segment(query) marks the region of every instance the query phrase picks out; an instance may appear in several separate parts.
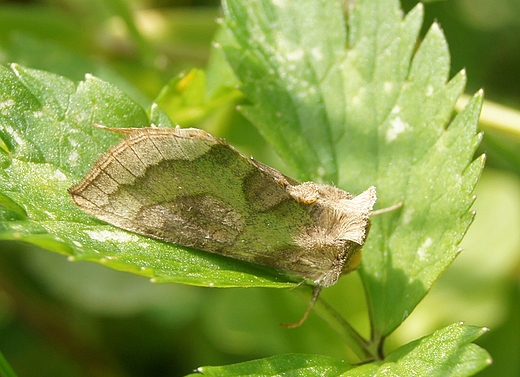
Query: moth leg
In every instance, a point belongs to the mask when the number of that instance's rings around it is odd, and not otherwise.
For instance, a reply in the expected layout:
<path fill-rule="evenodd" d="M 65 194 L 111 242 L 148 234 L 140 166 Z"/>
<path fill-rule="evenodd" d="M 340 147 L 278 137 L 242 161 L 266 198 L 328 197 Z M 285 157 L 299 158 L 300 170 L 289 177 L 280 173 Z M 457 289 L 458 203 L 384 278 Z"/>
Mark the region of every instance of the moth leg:
<path fill-rule="evenodd" d="M 300 326 L 305 322 L 318 299 L 320 294 L 323 287 L 321 285 L 317 285 L 316 287 L 315 285 L 312 295 L 311 300 L 301 319 L 294 323 L 284 324 L 283 323 L 280 325 L 286 328 L 295 328 Z"/>

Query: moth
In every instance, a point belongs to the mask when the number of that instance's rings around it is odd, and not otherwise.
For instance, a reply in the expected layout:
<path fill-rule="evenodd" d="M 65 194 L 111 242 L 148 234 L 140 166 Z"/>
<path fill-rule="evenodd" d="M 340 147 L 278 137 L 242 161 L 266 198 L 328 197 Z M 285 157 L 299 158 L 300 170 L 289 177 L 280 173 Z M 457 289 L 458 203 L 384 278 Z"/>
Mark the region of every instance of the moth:
<path fill-rule="evenodd" d="M 97 161 L 84 179 L 68 190 L 74 203 L 88 214 L 123 229 L 161 240 L 283 270 L 286 274 L 315 284 L 310 304 L 301 320 L 286 327 L 297 327 L 305 320 L 323 288 L 334 285 L 341 276 L 357 268 L 361 258 L 361 251 L 370 227 L 370 218 L 376 198 L 376 190 L 373 186 L 356 196 L 333 186 L 309 182 L 301 183 L 258 161 L 244 156 L 222 139 L 217 138 L 202 130 L 193 128 L 109 128 L 97 126 L 127 136 Z"/>

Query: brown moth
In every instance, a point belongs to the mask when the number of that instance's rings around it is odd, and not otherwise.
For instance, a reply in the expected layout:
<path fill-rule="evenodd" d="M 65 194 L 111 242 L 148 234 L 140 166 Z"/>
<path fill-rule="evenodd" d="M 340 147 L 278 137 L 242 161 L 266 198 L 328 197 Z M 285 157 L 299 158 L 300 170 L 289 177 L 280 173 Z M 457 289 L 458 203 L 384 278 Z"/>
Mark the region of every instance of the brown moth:
<path fill-rule="evenodd" d="M 88 214 L 121 228 L 165 241 L 276 268 L 315 285 L 311 302 L 302 319 L 289 327 L 299 326 L 306 319 L 322 288 L 334 285 L 342 275 L 358 268 L 361 256 L 360 250 L 364 243 L 370 226 L 370 219 L 377 192 L 373 186 L 356 196 L 332 186 L 310 182 L 301 183 L 272 168 L 241 154 L 223 140 L 215 137 L 200 129 L 188 128 L 110 128 L 96 127 L 127 135 L 124 139 L 102 156 L 83 180 L 69 190 L 75 204 Z"/>

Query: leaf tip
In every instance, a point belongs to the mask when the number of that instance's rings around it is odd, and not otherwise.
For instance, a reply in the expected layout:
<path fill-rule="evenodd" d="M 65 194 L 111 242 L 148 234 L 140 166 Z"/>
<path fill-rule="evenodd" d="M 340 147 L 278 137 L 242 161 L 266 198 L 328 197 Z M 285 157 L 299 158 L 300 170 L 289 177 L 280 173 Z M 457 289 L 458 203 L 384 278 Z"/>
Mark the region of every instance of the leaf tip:
<path fill-rule="evenodd" d="M 430 30 L 430 32 L 434 33 L 438 33 L 442 35 L 443 35 L 442 27 L 441 26 L 439 22 L 436 21 L 432 23 Z"/>

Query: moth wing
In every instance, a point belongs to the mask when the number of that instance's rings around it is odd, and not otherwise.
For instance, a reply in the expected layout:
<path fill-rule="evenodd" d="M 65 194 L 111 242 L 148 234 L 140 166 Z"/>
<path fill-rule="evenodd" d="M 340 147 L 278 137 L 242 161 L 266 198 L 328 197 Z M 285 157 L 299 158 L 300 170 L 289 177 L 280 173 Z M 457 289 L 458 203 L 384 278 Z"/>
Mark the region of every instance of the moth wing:
<path fill-rule="evenodd" d="M 300 184 L 300 182 L 292 178 L 285 175 L 279 171 L 252 158 L 251 161 L 259 170 L 266 172 L 265 173 L 269 176 L 276 180 L 281 184 L 285 186 L 288 185 L 295 186 Z"/>
<path fill-rule="evenodd" d="M 288 195 L 285 188 L 290 179 L 275 170 L 242 155 L 226 143 L 201 130 L 191 129 L 142 128 L 133 130 L 128 136 L 102 156 L 82 182 L 69 190 L 74 202 L 87 213 L 118 227 L 166 241 L 197 248 L 287 270 L 302 251 L 294 244 L 294 237 L 302 226 L 311 221 L 308 212 Z M 286 254 L 287 260 L 280 261 L 280 253 Z"/>

